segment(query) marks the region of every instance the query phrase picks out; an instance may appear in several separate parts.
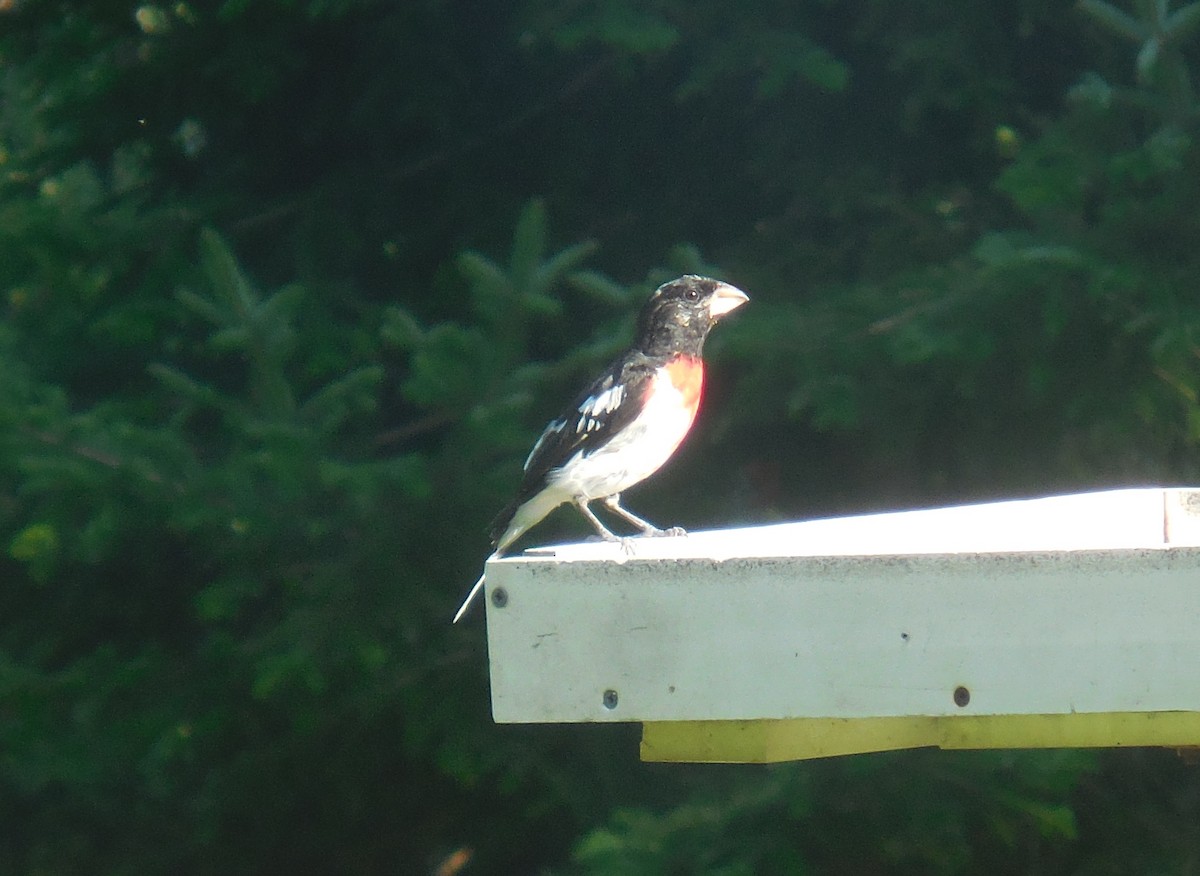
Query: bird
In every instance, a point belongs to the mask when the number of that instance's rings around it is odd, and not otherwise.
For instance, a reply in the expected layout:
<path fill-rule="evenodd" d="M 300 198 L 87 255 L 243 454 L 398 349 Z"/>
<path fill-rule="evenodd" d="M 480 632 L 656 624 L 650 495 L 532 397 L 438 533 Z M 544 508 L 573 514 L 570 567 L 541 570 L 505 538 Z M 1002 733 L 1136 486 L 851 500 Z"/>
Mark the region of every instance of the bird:
<path fill-rule="evenodd" d="M 658 287 L 639 312 L 634 342 L 574 399 L 564 413 L 547 424 L 525 460 L 522 479 L 513 500 L 499 513 L 489 532 L 495 550 L 489 559 L 500 557 L 515 541 L 563 503 L 573 503 L 604 541 L 622 541 L 602 523 L 588 504 L 594 500 L 648 536 L 683 535 L 681 528 L 661 529 L 629 511 L 620 502 L 621 493 L 652 475 L 670 458 L 690 430 L 698 410 L 704 386 L 703 346 L 711 328 L 721 319 L 750 300 L 743 291 L 725 282 L 694 275 L 685 275 Z M 453 619 L 456 624 L 464 615 L 485 582 L 481 574 Z"/>

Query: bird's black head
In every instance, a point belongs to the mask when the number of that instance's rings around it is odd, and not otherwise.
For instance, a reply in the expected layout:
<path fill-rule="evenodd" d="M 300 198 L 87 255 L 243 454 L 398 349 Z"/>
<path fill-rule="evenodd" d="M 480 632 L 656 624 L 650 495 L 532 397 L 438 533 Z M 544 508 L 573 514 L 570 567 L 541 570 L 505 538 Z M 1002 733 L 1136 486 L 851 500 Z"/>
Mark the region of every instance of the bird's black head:
<path fill-rule="evenodd" d="M 726 283 L 708 278 L 691 275 L 685 275 L 658 288 L 639 314 L 636 345 L 646 355 L 658 356 L 686 353 L 699 356 L 709 330 L 720 318 L 748 301 L 748 295 Z"/>

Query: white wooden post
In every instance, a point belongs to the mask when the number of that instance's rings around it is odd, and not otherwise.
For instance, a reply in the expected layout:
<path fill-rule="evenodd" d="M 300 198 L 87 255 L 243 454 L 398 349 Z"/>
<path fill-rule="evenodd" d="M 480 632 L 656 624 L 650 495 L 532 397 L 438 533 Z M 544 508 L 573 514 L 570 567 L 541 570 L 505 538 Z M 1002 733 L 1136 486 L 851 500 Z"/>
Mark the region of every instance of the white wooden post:
<path fill-rule="evenodd" d="M 929 745 L 947 747 L 1200 746 L 1200 488 L 1144 488 L 696 533 L 680 538 L 635 539 L 629 552 L 605 542 L 565 545 L 492 561 L 487 566 L 487 619 L 494 719 L 499 722 L 642 722 L 644 760 L 760 762 Z"/>

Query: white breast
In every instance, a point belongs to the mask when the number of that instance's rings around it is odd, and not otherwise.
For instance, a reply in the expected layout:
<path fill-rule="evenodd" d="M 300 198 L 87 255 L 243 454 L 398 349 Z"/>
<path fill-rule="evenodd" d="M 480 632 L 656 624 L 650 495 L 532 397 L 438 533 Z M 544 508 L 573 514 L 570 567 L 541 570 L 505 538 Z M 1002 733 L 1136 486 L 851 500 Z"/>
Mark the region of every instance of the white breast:
<path fill-rule="evenodd" d="M 695 416 L 695 410 L 685 404 L 685 400 L 666 374 L 661 373 L 655 377 L 656 385 L 649 395 L 649 401 L 640 415 L 604 446 L 588 454 L 578 453 L 560 467 L 549 473 L 548 480 L 555 488 L 572 497 L 581 497 L 587 500 L 602 498 L 621 492 L 650 476 L 666 462 L 685 437 Z"/>

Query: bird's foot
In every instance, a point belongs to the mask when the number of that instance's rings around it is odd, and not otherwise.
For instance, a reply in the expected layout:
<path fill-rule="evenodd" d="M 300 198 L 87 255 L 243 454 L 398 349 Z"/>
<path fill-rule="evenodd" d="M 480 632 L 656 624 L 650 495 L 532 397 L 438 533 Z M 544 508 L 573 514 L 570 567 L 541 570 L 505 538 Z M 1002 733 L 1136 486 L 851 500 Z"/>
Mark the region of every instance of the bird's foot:
<path fill-rule="evenodd" d="M 589 543 L 616 543 L 622 541 L 623 539 L 607 531 L 603 534 L 597 533 L 588 536 L 583 540 Z"/>
<path fill-rule="evenodd" d="M 664 529 L 653 527 L 644 530 L 643 534 L 647 537 L 673 537 L 686 536 L 687 532 L 684 528 L 677 526 Z"/>
<path fill-rule="evenodd" d="M 618 545 L 623 553 L 629 556 L 633 556 L 636 548 L 635 538 L 631 537 L 620 537 L 609 533 L 605 535 L 596 534 L 589 537 L 587 541 L 591 543 L 608 543 Z"/>

